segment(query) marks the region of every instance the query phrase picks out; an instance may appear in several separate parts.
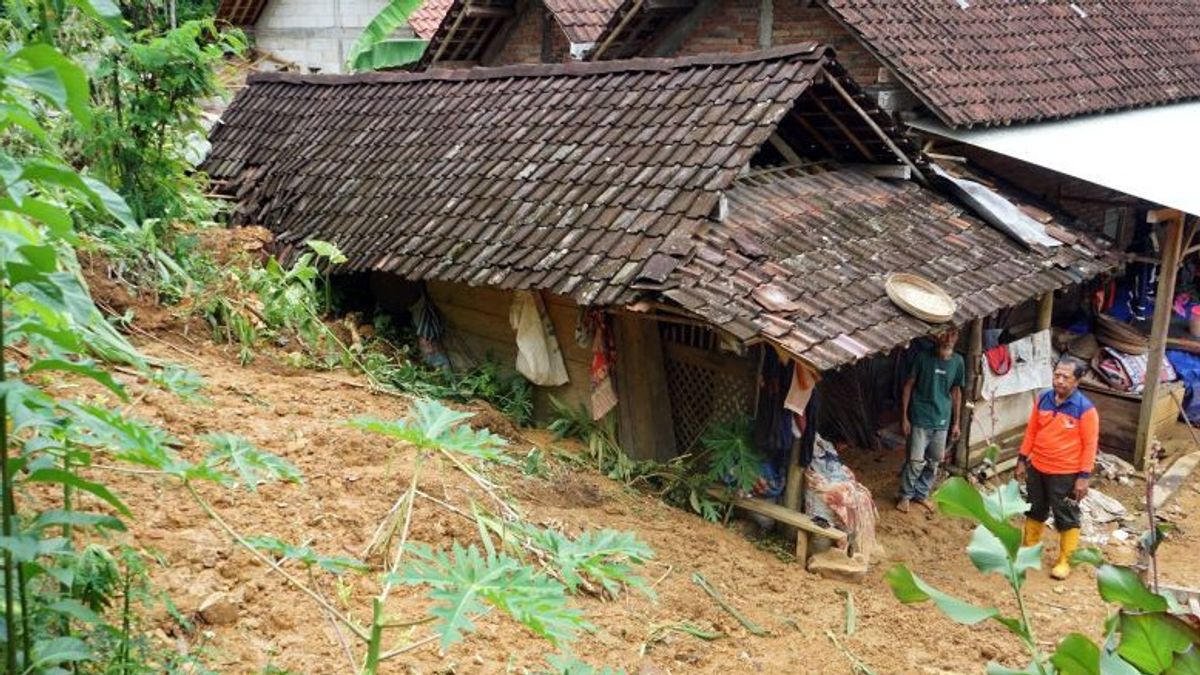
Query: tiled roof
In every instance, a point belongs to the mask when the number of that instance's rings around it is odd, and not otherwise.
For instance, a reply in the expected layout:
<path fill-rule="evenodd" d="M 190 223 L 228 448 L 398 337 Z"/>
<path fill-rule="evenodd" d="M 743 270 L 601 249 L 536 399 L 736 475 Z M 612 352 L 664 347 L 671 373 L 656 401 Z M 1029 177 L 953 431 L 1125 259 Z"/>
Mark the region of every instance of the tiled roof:
<path fill-rule="evenodd" d="M 594 43 L 620 3 L 619 0 L 544 0 L 547 9 L 551 12 L 571 43 Z"/>
<path fill-rule="evenodd" d="M 767 338 L 823 369 L 840 365 L 928 332 L 928 325 L 900 314 L 882 295 L 883 274 L 893 271 L 917 272 L 940 282 L 960 301 L 960 320 L 976 317 L 1089 277 L 1114 265 L 1084 245 L 1028 252 L 933 192 L 908 183 L 888 183 L 848 169 L 811 175 L 796 169 L 744 172 L 778 154 L 797 153 L 803 165 L 824 149 L 841 162 L 877 165 L 888 161 L 888 145 L 870 129 L 891 127 L 875 110 L 869 125 L 845 99 L 866 100 L 823 49 L 810 45 L 750 54 L 345 76 L 259 75 L 239 94 L 212 135 L 212 151 L 203 166 L 221 190 L 236 197 L 235 224 L 262 224 L 274 232 L 285 256 L 312 237 L 334 242 L 350 257 L 344 271 L 384 270 L 409 278 L 508 288 L 535 288 L 572 297 L 581 304 L 612 305 L 658 296 L 744 339 Z M 891 143 L 913 157 L 916 151 L 892 129 Z"/>
<path fill-rule="evenodd" d="M 659 281 L 690 248 L 690 233 L 715 209 L 721 195 L 827 64 L 826 51 L 810 44 L 751 54 L 617 62 L 338 76 L 253 75 L 212 134 L 212 149 L 203 168 L 239 200 L 235 223 L 265 225 L 284 247 L 317 238 L 336 242 L 349 257 L 347 270 L 388 270 L 406 277 L 513 288 L 539 288 L 575 297 L 581 303 L 608 304 L 633 297 L 631 286 L 643 274 Z"/>
<path fill-rule="evenodd" d="M 424 0 L 418 8 L 409 17 L 409 23 L 417 37 L 427 40 L 431 39 L 436 32 L 438 27 L 452 4 L 454 0 Z"/>
<path fill-rule="evenodd" d="M 1195 0 L 1020 0 L 822 0 L 880 58 L 890 65 L 943 121 L 952 126 L 991 125 L 1065 117 L 1200 97 L 1200 3 Z"/>
<path fill-rule="evenodd" d="M 662 294 L 744 340 L 759 335 L 824 370 L 876 354 L 930 332 L 933 326 L 901 312 L 887 297 L 883 287 L 889 272 L 916 273 L 936 282 L 958 302 L 957 323 L 983 316 L 1053 290 L 1080 282 L 1115 267 L 1114 259 L 1085 237 L 1076 235 L 1074 245 L 1029 251 L 935 193 L 909 182 L 884 181 L 852 169 L 812 174 L 790 170 L 760 174 L 740 179 L 728 193 L 729 217 L 697 234 L 697 252 L 673 273 Z"/>

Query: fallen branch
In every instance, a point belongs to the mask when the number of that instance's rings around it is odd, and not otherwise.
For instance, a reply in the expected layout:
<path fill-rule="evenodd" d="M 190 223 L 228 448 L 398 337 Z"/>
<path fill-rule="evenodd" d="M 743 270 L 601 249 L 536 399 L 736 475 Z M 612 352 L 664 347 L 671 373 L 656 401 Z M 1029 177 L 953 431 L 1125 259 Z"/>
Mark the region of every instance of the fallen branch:
<path fill-rule="evenodd" d="M 770 632 L 762 628 L 748 619 L 727 603 L 718 591 L 710 585 L 704 577 L 698 573 L 693 573 L 692 578 L 693 582 L 700 586 L 714 601 L 717 605 L 723 609 L 732 616 L 747 630 L 752 634 L 756 636 L 769 636 Z"/>

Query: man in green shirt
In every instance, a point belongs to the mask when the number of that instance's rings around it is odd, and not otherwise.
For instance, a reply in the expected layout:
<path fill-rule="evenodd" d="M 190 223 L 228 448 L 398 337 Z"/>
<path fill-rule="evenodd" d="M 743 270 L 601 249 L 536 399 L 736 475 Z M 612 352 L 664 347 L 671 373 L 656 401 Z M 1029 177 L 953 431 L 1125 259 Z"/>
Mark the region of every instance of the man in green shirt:
<path fill-rule="evenodd" d="M 918 352 L 909 370 L 902 392 L 902 428 L 907 441 L 907 460 L 902 470 L 900 493 L 896 508 L 907 513 L 910 504 L 914 502 L 932 512 L 933 508 L 928 500 L 937 469 L 944 457 L 947 443 L 956 441 L 960 437 L 959 418 L 965 375 L 964 359 L 953 351 L 959 335 L 957 328 L 952 327 L 934 336 L 936 347 L 932 350 Z"/>

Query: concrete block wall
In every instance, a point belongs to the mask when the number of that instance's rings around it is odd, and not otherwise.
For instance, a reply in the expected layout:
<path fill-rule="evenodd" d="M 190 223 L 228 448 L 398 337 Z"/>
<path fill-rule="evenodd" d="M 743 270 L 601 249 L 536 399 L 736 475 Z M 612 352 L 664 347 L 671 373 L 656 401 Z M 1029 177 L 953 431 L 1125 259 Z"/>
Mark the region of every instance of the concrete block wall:
<path fill-rule="evenodd" d="M 294 62 L 309 72 L 339 73 L 344 71 L 345 58 L 364 28 L 386 4 L 386 0 L 270 0 L 251 33 L 255 46 L 262 50 L 271 52 L 283 59 Z M 410 37 L 412 32 L 406 29 L 396 36 Z"/>

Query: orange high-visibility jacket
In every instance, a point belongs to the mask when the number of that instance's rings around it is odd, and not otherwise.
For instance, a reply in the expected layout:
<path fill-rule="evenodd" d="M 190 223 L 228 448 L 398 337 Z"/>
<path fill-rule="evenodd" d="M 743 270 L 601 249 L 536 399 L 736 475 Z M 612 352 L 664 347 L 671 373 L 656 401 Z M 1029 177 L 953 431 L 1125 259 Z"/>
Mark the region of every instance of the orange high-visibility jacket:
<path fill-rule="evenodd" d="M 1092 402 L 1076 389 L 1062 404 L 1058 404 L 1053 389 L 1039 395 L 1036 404 L 1031 412 L 1020 452 L 1022 460 L 1030 462 L 1038 471 L 1047 474 L 1075 474 L 1081 477 L 1089 477 L 1092 472 L 1098 445 L 1099 427 L 1099 415 Z"/>

